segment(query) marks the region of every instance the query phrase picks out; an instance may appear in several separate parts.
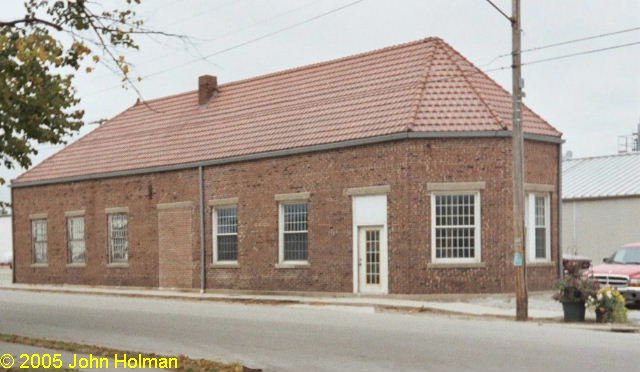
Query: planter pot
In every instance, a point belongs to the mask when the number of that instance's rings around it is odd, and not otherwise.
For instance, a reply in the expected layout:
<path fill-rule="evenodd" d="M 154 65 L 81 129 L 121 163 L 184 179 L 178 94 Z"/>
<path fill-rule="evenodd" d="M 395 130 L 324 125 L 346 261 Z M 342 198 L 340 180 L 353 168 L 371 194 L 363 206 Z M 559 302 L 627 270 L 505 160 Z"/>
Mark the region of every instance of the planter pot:
<path fill-rule="evenodd" d="M 604 323 L 606 322 L 606 318 L 607 312 L 599 309 L 597 309 L 595 310 L 596 318 L 596 322 L 599 323 Z"/>
<path fill-rule="evenodd" d="M 564 320 L 566 322 L 584 322 L 585 318 L 585 306 L 584 302 L 563 302 Z"/>

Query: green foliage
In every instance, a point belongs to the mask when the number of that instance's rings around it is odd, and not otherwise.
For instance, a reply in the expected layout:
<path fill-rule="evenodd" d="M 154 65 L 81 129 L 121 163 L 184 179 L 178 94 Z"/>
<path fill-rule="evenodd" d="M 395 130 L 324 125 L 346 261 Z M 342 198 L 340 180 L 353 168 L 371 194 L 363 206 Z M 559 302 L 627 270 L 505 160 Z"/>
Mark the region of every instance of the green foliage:
<path fill-rule="evenodd" d="M 37 27 L 29 31 L 3 28 L 0 35 L 0 159 L 5 167 L 11 168 L 14 161 L 24 168 L 30 165 L 30 155 L 37 153 L 32 142 L 57 144 L 62 142 L 64 136 L 77 130 L 81 127 L 84 112 L 76 107 L 79 102 L 72 84 L 72 75 L 53 71 L 64 65 L 71 66 L 76 63 L 81 56 L 78 51 L 65 55 L 63 45 L 42 29 Z"/>
<path fill-rule="evenodd" d="M 603 317 L 603 322 L 610 322 L 623 323 L 628 321 L 627 313 L 627 309 L 625 305 L 625 298 L 617 289 L 609 286 L 602 288 L 588 298 L 587 302 L 587 306 L 592 309 L 601 313 Z"/>
<path fill-rule="evenodd" d="M 569 272 L 561 280 L 556 283 L 555 288 L 557 291 L 553 296 L 554 299 L 560 302 L 565 303 L 577 302 L 582 303 L 586 302 L 589 297 L 595 294 L 599 287 L 599 285 L 596 281 L 580 272 L 579 266 L 569 267 Z"/>
<path fill-rule="evenodd" d="M 76 73 L 85 63 L 85 72 L 92 72 L 96 64 L 102 64 L 119 74 L 124 85 L 135 87 L 129 78 L 130 66 L 122 55 L 117 55 L 116 50 L 138 49 L 133 36 L 143 33 L 170 35 L 144 29 L 132 8 L 141 0 L 122 0 L 122 9 L 106 10 L 100 3 L 83 0 L 24 0 L 25 12 L 23 18 L 0 21 L 0 165 L 11 168 L 17 165 L 26 168 L 31 165 L 31 156 L 38 154 L 35 145 L 44 143 L 61 144 L 71 134 L 79 130 L 83 124 L 84 111 L 79 107 L 80 101 L 73 86 L 73 80 Z M 0 179 L 1 186 L 6 180 Z"/>

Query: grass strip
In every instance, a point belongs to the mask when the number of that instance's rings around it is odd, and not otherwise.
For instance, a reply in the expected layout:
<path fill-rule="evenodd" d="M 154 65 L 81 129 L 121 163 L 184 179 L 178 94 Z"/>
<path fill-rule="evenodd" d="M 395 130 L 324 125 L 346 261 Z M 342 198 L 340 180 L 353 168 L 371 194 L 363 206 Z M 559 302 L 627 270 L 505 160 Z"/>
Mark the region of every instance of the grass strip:
<path fill-rule="evenodd" d="M 167 356 L 150 353 L 141 353 L 133 351 L 128 351 L 92 345 L 82 344 L 73 342 L 59 341 L 15 335 L 0 334 L 0 341 L 50 349 L 69 352 L 79 354 L 91 354 L 104 357 L 113 358 L 117 354 L 140 355 L 144 358 L 163 358 L 174 357 L 178 359 L 178 368 L 174 371 L 195 372 L 259 372 L 259 369 L 251 369 L 238 363 L 227 364 L 205 359 L 193 359 L 181 354 L 177 356 Z M 27 371 L 26 369 L 13 368 L 4 371 Z M 44 371 L 41 369 L 34 369 L 31 371 Z M 58 369 L 64 371 L 72 371 L 68 369 Z"/>

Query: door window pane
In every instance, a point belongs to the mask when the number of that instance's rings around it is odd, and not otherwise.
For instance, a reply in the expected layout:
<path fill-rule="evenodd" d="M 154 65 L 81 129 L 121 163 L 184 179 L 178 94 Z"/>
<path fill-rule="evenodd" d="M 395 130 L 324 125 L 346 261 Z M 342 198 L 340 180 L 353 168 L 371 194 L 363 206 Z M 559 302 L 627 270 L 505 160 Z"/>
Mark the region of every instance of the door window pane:
<path fill-rule="evenodd" d="M 365 245 L 366 250 L 365 255 L 366 263 L 366 284 L 380 284 L 380 230 L 367 230 L 365 233 Z"/>

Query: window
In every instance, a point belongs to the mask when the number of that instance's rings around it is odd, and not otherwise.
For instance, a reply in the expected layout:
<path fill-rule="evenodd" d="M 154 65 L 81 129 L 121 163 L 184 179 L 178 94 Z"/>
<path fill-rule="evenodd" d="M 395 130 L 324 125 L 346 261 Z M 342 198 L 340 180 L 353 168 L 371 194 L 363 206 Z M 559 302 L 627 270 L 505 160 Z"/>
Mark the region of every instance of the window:
<path fill-rule="evenodd" d="M 68 247 L 69 257 L 69 263 L 85 263 L 86 258 L 85 247 L 85 222 L 84 217 L 80 216 L 75 217 L 68 217 L 67 220 Z"/>
<path fill-rule="evenodd" d="M 432 220 L 431 218 L 432 263 L 465 263 L 480 262 L 480 225 L 481 221 L 480 208 L 480 192 L 464 192 L 448 193 L 438 192 L 431 195 Z"/>
<path fill-rule="evenodd" d="M 32 221 L 32 234 L 33 264 L 47 264 L 47 219 L 37 219 Z"/>
<path fill-rule="evenodd" d="M 214 233 L 214 237 L 213 241 L 214 247 L 214 262 L 232 263 L 237 262 L 238 253 L 237 214 L 237 206 L 221 206 L 213 209 L 213 214 L 212 219 L 214 223 L 213 229 Z"/>
<path fill-rule="evenodd" d="M 550 261 L 550 198 L 548 193 L 530 193 L 527 198 L 527 202 L 525 206 L 525 238 L 529 261 Z"/>
<path fill-rule="evenodd" d="M 109 263 L 126 263 L 128 260 L 128 215 L 125 213 L 108 214 L 109 251 Z"/>
<path fill-rule="evenodd" d="M 308 203 L 280 203 L 280 262 L 306 262 L 308 259 Z"/>

